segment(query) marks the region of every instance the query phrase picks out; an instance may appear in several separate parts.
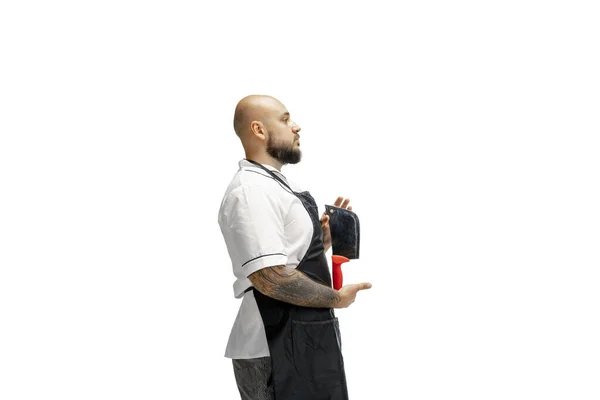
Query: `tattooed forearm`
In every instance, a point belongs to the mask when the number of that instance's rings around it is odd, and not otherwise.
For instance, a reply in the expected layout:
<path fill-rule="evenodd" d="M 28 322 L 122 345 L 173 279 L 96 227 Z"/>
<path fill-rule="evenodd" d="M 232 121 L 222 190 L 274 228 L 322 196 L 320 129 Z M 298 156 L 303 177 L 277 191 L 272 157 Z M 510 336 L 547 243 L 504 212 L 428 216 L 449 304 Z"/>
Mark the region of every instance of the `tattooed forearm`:
<path fill-rule="evenodd" d="M 282 265 L 272 267 L 264 268 L 250 275 L 249 278 L 256 289 L 265 295 L 287 303 L 305 307 L 326 308 L 332 308 L 338 304 L 340 300 L 338 293 L 333 289 L 322 284 L 318 283 L 299 271 Z"/>

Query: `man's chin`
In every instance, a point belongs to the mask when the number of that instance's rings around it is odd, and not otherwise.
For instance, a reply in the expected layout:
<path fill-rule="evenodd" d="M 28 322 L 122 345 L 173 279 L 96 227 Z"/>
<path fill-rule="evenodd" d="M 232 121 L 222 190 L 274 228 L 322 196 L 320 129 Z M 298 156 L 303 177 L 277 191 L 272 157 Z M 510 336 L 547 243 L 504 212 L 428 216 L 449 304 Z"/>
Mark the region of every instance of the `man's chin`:
<path fill-rule="evenodd" d="M 292 164 L 296 164 L 300 162 L 302 158 L 302 153 L 300 149 L 296 148 L 297 149 L 288 149 L 287 151 L 279 152 L 268 149 L 267 151 L 271 156 L 279 161 L 283 165 Z"/>
<path fill-rule="evenodd" d="M 297 158 L 293 159 L 279 160 L 282 164 L 283 165 L 291 165 L 298 164 L 301 160 L 301 158 Z"/>
<path fill-rule="evenodd" d="M 297 156 L 294 160 L 290 160 L 292 161 L 288 164 L 296 164 L 300 162 L 302 158 L 302 154 L 300 150 L 298 150 L 296 152 Z"/>

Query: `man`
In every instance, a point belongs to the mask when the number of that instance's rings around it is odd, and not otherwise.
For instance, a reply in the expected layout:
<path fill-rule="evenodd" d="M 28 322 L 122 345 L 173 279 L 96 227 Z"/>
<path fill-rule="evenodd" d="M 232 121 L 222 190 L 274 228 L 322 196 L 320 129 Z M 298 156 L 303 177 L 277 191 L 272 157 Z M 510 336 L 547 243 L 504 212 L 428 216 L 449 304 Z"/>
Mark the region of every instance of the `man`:
<path fill-rule="evenodd" d="M 301 159 L 299 128 L 283 104 L 271 96 L 249 95 L 238 102 L 234 116 L 234 129 L 241 141 L 246 157 L 239 162 L 239 168 L 226 191 L 221 204 L 218 221 L 230 256 L 235 277 L 234 296 L 242 301 L 228 341 L 225 356 L 232 359 L 235 377 L 242 400 L 299 400 L 320 399 L 343 400 L 348 398 L 338 322 L 333 309 L 347 307 L 354 302 L 357 291 L 371 288 L 371 283 L 349 284 L 337 291 L 332 289 L 330 271 L 325 253 L 331 246 L 329 218 L 325 213 L 319 218 L 318 207 L 309 192 L 301 190 L 281 173 L 282 165 L 298 163 Z M 334 205 L 351 210 L 348 199 L 338 197 Z"/>

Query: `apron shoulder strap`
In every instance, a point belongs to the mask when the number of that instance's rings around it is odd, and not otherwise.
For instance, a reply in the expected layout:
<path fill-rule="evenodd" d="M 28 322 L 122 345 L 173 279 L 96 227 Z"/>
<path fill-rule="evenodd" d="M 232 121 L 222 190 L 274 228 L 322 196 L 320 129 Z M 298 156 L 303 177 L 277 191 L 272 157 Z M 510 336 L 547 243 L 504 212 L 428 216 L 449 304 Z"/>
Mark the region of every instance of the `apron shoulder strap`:
<path fill-rule="evenodd" d="M 289 184 L 279 177 L 274 173 L 272 171 L 265 167 L 261 164 L 255 161 L 245 158 L 245 160 L 251 163 L 256 165 L 264 170 L 268 173 L 275 179 L 282 184 L 287 188 L 293 193 L 295 193 L 295 191 L 291 188 Z"/>

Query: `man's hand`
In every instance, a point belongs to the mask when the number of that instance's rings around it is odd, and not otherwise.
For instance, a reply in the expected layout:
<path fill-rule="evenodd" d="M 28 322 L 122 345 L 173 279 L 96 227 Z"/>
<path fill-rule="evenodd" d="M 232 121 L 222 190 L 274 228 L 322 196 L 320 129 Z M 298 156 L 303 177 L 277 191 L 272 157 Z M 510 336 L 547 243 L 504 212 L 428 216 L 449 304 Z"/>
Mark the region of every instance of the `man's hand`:
<path fill-rule="evenodd" d="M 321 226 L 323 233 L 323 240 L 325 251 L 326 253 L 330 249 L 331 245 L 331 235 L 329 223 L 329 216 L 324 212 L 320 220 Z M 350 199 L 346 198 L 345 200 L 343 197 L 339 196 L 333 204 L 334 206 L 347 209 L 351 211 L 353 206 L 349 206 Z"/>
<path fill-rule="evenodd" d="M 363 290 L 369 289 L 373 286 L 369 283 L 361 283 L 357 284 L 351 284 L 344 286 L 338 290 L 339 300 L 335 307 L 336 308 L 345 308 L 351 305 L 355 300 L 356 295 L 358 291 Z"/>

